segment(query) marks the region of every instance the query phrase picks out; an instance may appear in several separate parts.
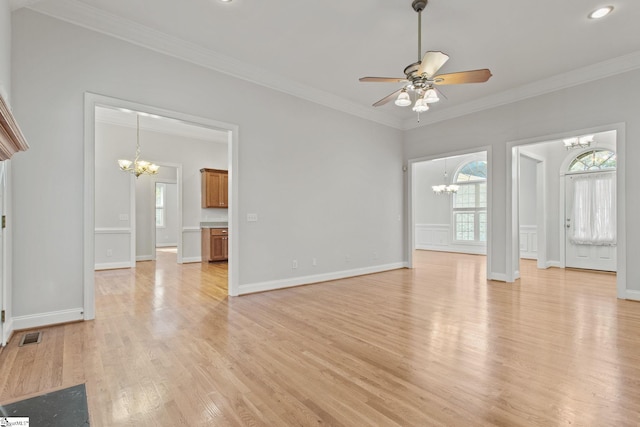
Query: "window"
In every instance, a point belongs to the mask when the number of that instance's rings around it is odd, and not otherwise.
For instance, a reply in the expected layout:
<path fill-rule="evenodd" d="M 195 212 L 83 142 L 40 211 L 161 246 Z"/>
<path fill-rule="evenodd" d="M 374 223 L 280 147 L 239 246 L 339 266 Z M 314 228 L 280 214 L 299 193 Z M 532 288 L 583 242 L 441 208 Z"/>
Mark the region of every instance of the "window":
<path fill-rule="evenodd" d="M 600 149 L 597 149 L 588 151 L 577 156 L 572 162 L 569 167 L 569 172 L 595 171 L 600 170 L 615 169 L 617 165 L 616 154 L 612 151 Z"/>
<path fill-rule="evenodd" d="M 457 173 L 454 179 L 455 184 L 459 185 L 458 191 L 453 197 L 453 212 L 454 240 L 460 242 L 486 242 L 487 238 L 487 190 L 486 186 L 487 166 L 487 162 L 483 160 L 481 161 L 472 161 L 462 166 Z"/>
<path fill-rule="evenodd" d="M 165 198 L 166 190 L 166 184 L 162 183 L 156 183 L 155 189 L 156 191 L 156 227 L 160 228 L 165 227 L 165 210 L 166 196 Z"/>

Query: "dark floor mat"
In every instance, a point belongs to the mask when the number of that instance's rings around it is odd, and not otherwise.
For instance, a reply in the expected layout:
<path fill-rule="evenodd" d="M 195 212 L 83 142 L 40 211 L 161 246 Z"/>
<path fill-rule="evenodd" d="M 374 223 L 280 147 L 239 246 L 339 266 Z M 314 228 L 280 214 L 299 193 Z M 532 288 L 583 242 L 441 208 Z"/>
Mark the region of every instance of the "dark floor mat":
<path fill-rule="evenodd" d="M 79 385 L 27 399 L 3 406 L 0 406 L 0 417 L 29 417 L 29 426 L 66 427 L 80 427 L 89 426 L 89 416 L 86 397 L 86 391 L 84 383 Z"/>

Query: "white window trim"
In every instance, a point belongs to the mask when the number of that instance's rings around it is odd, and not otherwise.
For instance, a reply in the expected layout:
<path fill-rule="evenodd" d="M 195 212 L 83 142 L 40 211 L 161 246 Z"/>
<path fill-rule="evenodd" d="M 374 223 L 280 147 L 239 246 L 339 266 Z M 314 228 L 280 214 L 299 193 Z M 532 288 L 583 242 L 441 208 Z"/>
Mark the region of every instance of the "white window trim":
<path fill-rule="evenodd" d="M 480 246 L 484 246 L 488 243 L 485 241 L 479 240 L 480 234 L 480 227 L 479 220 L 476 215 L 477 223 L 474 223 L 474 240 L 458 240 L 457 237 L 455 217 L 455 213 L 471 212 L 475 214 L 483 212 L 488 213 L 488 205 L 483 208 L 477 206 L 479 191 L 476 191 L 476 207 L 459 208 L 455 208 L 453 202 L 453 195 L 451 205 L 451 220 L 452 242 L 458 245 Z M 487 179 L 481 180 L 461 182 L 457 182 L 457 177 L 459 173 L 464 167 L 470 163 L 480 161 L 488 162 L 484 159 L 472 159 L 465 162 L 458 167 L 453 175 L 452 183 L 462 186 L 475 185 L 478 189 L 483 182 L 485 185 L 485 190 L 487 193 Z"/>

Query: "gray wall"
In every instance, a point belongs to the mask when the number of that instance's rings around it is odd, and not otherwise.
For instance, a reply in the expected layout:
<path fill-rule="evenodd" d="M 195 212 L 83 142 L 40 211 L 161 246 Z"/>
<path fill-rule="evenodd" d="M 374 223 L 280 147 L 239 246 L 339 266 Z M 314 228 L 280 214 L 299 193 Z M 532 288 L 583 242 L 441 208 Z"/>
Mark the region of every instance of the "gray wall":
<path fill-rule="evenodd" d="M 0 0 L 0 94 L 4 97 L 7 102 L 10 102 L 11 88 L 11 38 L 12 34 L 11 11 L 9 0 Z"/>
<path fill-rule="evenodd" d="M 32 148 L 16 161 L 15 188 L 15 232 L 21 236 L 14 246 L 15 283 L 14 304 L 16 316 L 35 315 L 74 309 L 83 306 L 83 126 L 83 98 L 86 91 L 238 125 L 239 133 L 238 207 L 240 219 L 257 212 L 259 221 L 239 223 L 239 283 L 243 285 L 403 262 L 402 132 L 225 75 L 21 8 L 13 14 L 13 85 L 16 114 Z M 33 251 L 36 247 L 48 256 L 39 260 L 39 269 L 33 269 Z M 292 258 L 297 258 L 300 267 L 292 271 Z M 41 215 L 46 205 L 47 221 Z"/>

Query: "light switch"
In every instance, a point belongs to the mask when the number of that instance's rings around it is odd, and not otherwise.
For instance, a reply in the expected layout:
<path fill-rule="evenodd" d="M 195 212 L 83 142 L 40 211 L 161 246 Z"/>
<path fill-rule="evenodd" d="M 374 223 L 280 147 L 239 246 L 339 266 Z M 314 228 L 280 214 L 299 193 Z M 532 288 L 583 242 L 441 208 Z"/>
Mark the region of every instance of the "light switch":
<path fill-rule="evenodd" d="M 119 216 L 119 220 L 122 221 L 128 221 L 129 219 L 129 215 L 127 214 L 120 214 Z"/>
<path fill-rule="evenodd" d="M 255 213 L 251 213 L 247 214 L 247 221 L 250 222 L 257 222 L 258 220 L 258 215 Z"/>

